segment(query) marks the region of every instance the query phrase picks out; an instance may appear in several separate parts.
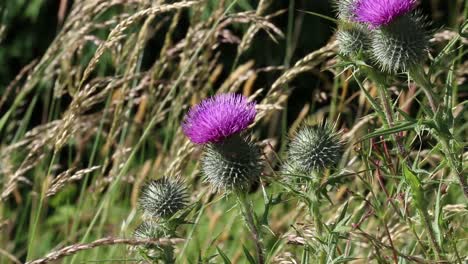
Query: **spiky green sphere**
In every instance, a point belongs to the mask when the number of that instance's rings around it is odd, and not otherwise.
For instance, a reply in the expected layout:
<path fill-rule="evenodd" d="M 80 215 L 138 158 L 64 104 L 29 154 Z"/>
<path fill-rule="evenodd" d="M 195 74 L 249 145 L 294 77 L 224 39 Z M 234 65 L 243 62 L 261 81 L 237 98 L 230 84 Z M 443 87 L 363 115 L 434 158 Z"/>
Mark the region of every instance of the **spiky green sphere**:
<path fill-rule="evenodd" d="M 429 38 L 425 29 L 425 25 L 422 18 L 416 14 L 408 14 L 398 18 L 388 25 L 380 27 L 372 32 L 371 37 L 371 49 L 372 56 L 380 67 L 382 71 L 393 73 L 408 71 L 413 67 L 422 64 L 427 56 L 428 42 Z"/>
<path fill-rule="evenodd" d="M 307 175 L 324 170 L 324 169 L 336 167 L 341 159 L 343 152 L 343 142 L 340 137 L 340 133 L 335 132 L 332 126 L 326 123 L 325 124 L 317 126 L 304 125 L 297 131 L 295 136 L 290 142 L 288 150 L 288 162 L 291 170 L 301 172 Z"/>
<path fill-rule="evenodd" d="M 355 8 L 355 4 L 356 0 L 335 0 L 334 3 L 335 8 L 338 14 L 338 18 L 344 20 L 349 20 L 347 21 L 353 20 L 354 14 L 353 9 Z"/>
<path fill-rule="evenodd" d="M 337 38 L 339 49 L 340 54 L 347 56 L 354 56 L 362 52 L 367 46 L 369 42 L 369 38 L 368 33 L 362 26 L 344 26 L 337 30 Z"/>
<path fill-rule="evenodd" d="M 163 178 L 158 180 L 153 180 L 143 187 L 141 197 L 140 195 L 139 203 L 145 214 L 152 217 L 161 218 L 169 218 L 179 211 L 185 208 L 188 202 L 188 196 L 187 189 L 181 181 L 182 180 L 176 179 Z"/>
<path fill-rule="evenodd" d="M 145 221 L 136 228 L 133 234 L 135 238 L 140 239 L 155 239 L 165 237 L 167 234 L 167 230 L 162 226 L 157 223 Z"/>
<path fill-rule="evenodd" d="M 259 148 L 248 140 L 238 135 L 235 135 L 218 143 L 211 143 L 206 145 L 204 154 L 201 161 L 201 167 L 206 181 L 210 183 L 215 190 L 238 191 L 244 191 L 249 189 L 254 182 L 258 181 L 262 169 L 260 152 Z"/>

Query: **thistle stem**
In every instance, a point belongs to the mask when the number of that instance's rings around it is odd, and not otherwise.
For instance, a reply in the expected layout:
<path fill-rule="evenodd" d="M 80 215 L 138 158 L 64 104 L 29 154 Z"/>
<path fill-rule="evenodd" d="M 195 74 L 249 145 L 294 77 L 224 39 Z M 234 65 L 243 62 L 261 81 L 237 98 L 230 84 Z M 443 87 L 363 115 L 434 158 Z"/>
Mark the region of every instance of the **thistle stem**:
<path fill-rule="evenodd" d="M 412 79 L 421 87 L 427 98 L 430 106 L 434 114 L 436 113 L 438 109 L 438 105 L 436 102 L 436 96 L 432 90 L 432 85 L 430 81 L 426 75 L 422 67 L 415 67 L 409 71 L 409 73 Z"/>
<path fill-rule="evenodd" d="M 429 237 L 429 241 L 434 252 L 437 261 L 442 260 L 441 255 L 441 249 L 436 239 L 433 228 L 431 224 L 430 218 L 426 211 L 420 208 L 419 207 L 419 212 L 422 219 L 422 222 L 424 227 L 428 233 Z"/>
<path fill-rule="evenodd" d="M 382 104 L 384 111 L 386 119 L 386 122 L 389 128 L 392 128 L 394 124 L 393 114 L 392 109 L 390 104 L 390 100 L 386 89 L 382 84 L 377 84 L 380 97 L 381 97 Z M 406 157 L 407 153 L 405 148 L 402 142 L 401 143 L 401 138 L 399 134 L 395 134 L 394 136 L 397 147 L 400 154 L 403 158 Z"/>
<path fill-rule="evenodd" d="M 257 258 L 257 264 L 264 264 L 265 262 L 264 252 L 264 248 L 255 218 L 255 216 L 251 204 L 248 202 L 244 193 L 236 192 L 238 202 L 247 225 L 250 232 L 254 241 L 256 250 Z"/>
<path fill-rule="evenodd" d="M 442 150 L 445 154 L 445 156 L 452 171 L 456 173 L 459 181 L 459 184 L 465 197 L 468 198 L 468 185 L 466 176 L 463 175 L 463 168 L 457 160 L 452 154 L 450 146 L 449 141 L 446 136 L 439 132 L 439 139 L 442 146 Z M 438 109 L 438 107 L 435 101 L 436 96 L 432 90 L 432 84 L 430 80 L 425 73 L 422 67 L 416 67 L 410 71 L 410 75 L 417 84 L 422 88 L 425 93 L 427 97 L 432 110 L 435 116 Z"/>
<path fill-rule="evenodd" d="M 376 83 L 381 99 L 387 125 L 390 129 L 394 124 L 393 113 L 390 102 L 391 101 L 388 95 L 384 80 L 379 74 L 373 71 L 369 71 L 369 75 L 373 80 Z M 441 250 L 439 246 L 435 237 L 435 234 L 430 221 L 429 216 L 424 209 L 419 207 L 418 210 L 420 214 L 423 221 L 423 225 L 429 236 L 430 243 L 435 255 L 437 260 L 441 260 Z M 406 157 L 407 153 L 399 135 L 395 134 L 394 138 L 397 145 L 398 151 L 402 158 Z M 437 108 L 434 103 L 434 97 L 432 93 L 429 89 L 424 89 L 427 93 L 431 94 L 428 97 L 432 110 L 433 108 L 434 114 Z M 402 161 L 408 163 L 408 162 L 409 161 Z"/>
<path fill-rule="evenodd" d="M 313 195 L 310 207 L 311 207 L 311 211 L 313 216 L 317 232 L 318 236 L 322 236 L 324 228 L 323 223 L 319 209 L 319 205 L 318 198 L 315 196 L 317 195 L 311 194 Z"/>
<path fill-rule="evenodd" d="M 441 143 L 443 152 L 445 152 L 445 155 L 451 170 L 455 172 L 458 178 L 460 187 L 462 190 L 466 199 L 468 199 L 468 187 L 467 178 L 466 174 L 463 174 L 463 168 L 462 163 L 457 161 L 456 157 L 453 157 L 453 155 L 450 149 L 450 147 L 449 140 L 442 136 L 438 138 L 440 142 Z"/>

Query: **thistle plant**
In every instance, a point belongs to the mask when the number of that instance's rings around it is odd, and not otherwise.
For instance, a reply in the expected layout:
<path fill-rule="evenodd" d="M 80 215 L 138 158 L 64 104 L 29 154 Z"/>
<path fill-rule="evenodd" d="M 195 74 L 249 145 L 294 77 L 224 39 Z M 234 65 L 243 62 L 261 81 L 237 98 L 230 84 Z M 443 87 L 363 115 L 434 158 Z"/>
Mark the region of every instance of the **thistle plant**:
<path fill-rule="evenodd" d="M 241 134 L 254 122 L 256 114 L 255 103 L 249 102 L 247 98 L 238 94 L 220 94 L 205 100 L 191 109 L 186 116 L 182 125 L 184 134 L 194 143 L 204 146 L 204 152 L 201 161 L 201 169 L 207 182 L 217 191 L 225 191 L 236 195 L 239 207 L 255 242 L 258 263 L 264 263 L 264 251 L 255 214 L 252 209 L 251 202 L 247 200 L 246 194 L 254 182 L 258 181 L 262 170 L 260 151 L 256 145 L 247 137 Z"/>
<path fill-rule="evenodd" d="M 248 191 L 253 182 L 258 181 L 261 172 L 260 161 L 260 150 L 248 138 L 240 134 L 254 121 L 256 113 L 255 104 L 247 101 L 246 97 L 236 94 L 221 94 L 205 100 L 190 110 L 183 123 L 183 130 L 186 136 L 194 143 L 204 145 L 204 153 L 201 161 L 202 169 L 206 181 L 210 183 L 215 190 L 238 191 L 243 192 Z"/>
<path fill-rule="evenodd" d="M 305 193 L 303 196 L 310 209 L 311 214 L 314 219 L 318 237 L 322 236 L 324 229 L 328 230 L 323 222 L 319 208 L 322 201 L 319 188 L 322 180 L 327 170 L 336 168 L 342 157 L 344 146 L 344 142 L 341 138 L 341 133 L 336 131 L 334 126 L 327 122 L 318 125 L 304 124 L 297 130 L 293 138 L 290 140 L 287 151 L 287 159 L 283 168 L 283 172 L 289 177 L 299 174 L 305 176 Z M 321 259 L 325 256 L 326 252 L 321 251 Z M 299 181 L 302 186 L 303 181 Z"/>
<path fill-rule="evenodd" d="M 187 208 L 189 195 L 186 188 L 180 179 L 161 178 L 163 179 L 152 180 L 143 187 L 139 201 L 139 205 L 143 213 L 144 222 L 137 227 L 134 233 L 134 237 L 141 239 L 151 239 L 168 238 L 177 237 L 176 230 L 182 221 L 174 217 L 179 212 Z M 174 253 L 174 249 L 172 245 L 157 246 L 153 245 L 148 245 L 140 248 L 140 252 L 142 256 L 154 262 L 162 261 L 164 263 L 175 263 Z"/>
<path fill-rule="evenodd" d="M 392 108 L 393 103 L 388 94 L 389 81 L 396 77 L 396 73 L 405 73 L 418 84 L 426 96 L 431 110 L 425 111 L 429 118 L 427 122 L 434 136 L 441 142 L 442 148 L 453 171 L 457 173 L 462 189 L 467 196 L 466 177 L 461 175 L 462 167 L 460 163 L 453 155 L 454 145 L 449 141 L 454 138 L 448 130 L 440 129 L 440 124 L 448 122 L 439 116 L 441 111 L 450 119 L 451 110 L 443 110 L 433 86 L 424 68 L 424 63 L 428 57 L 429 38 L 425 18 L 416 10 L 418 1 L 414 0 L 356 0 L 353 5 L 351 19 L 365 28 L 371 43 L 365 47 L 364 58 L 357 58 L 366 61 L 372 61 L 374 65 L 367 65 L 353 61 L 355 57 L 351 56 L 347 58 L 368 78 L 376 84 L 379 94 L 382 107 L 376 106 L 373 98 L 367 97 L 384 120 L 384 126 L 388 129 L 394 129 L 396 122 L 396 115 Z M 412 162 L 408 157 L 408 152 L 400 135 L 393 132 L 393 138 L 396 144 L 405 181 L 408 185 L 414 197 L 423 197 L 420 179 L 413 179 L 413 183 L 418 181 L 418 184 L 408 184 L 412 182 L 405 176 L 410 174 L 408 168 L 413 167 Z M 435 238 L 435 232 L 432 227 L 429 214 L 421 202 L 415 203 L 424 227 L 428 234 L 431 247 L 437 260 L 443 259 L 443 250 Z M 346 47 L 342 45 L 341 49 L 346 52 Z"/>

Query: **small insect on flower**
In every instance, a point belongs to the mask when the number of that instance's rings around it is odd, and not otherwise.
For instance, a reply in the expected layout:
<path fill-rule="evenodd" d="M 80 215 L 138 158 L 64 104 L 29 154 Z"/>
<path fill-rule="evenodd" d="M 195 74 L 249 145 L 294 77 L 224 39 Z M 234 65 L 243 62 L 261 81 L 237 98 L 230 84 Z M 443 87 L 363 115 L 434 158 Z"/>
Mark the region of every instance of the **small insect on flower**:
<path fill-rule="evenodd" d="M 344 143 L 339 132 L 335 132 L 333 127 L 329 123 L 325 123 L 317 126 L 304 125 L 297 130 L 295 137 L 290 141 L 288 152 L 287 151 L 289 166 L 295 171 L 299 171 L 307 175 L 310 175 L 315 172 L 318 172 L 324 169 L 336 167 L 342 156 Z"/>
<path fill-rule="evenodd" d="M 357 0 L 355 4 L 354 13 L 355 20 L 369 25 L 372 28 L 376 28 L 382 26 L 387 25 L 392 22 L 397 18 L 412 11 L 416 7 L 417 1 L 415 0 Z"/>
<path fill-rule="evenodd" d="M 139 202 L 140 206 L 143 210 L 145 215 L 158 218 L 169 218 L 179 211 L 185 208 L 188 202 L 188 192 L 182 181 L 178 179 L 162 178 L 163 179 L 153 180 L 143 187 Z"/>
<path fill-rule="evenodd" d="M 241 132 L 247 128 L 254 120 L 256 115 L 255 102 L 249 102 L 245 96 L 238 94 L 227 93 L 229 94 L 221 94 L 207 99 L 192 108 L 185 117 L 182 126 L 184 134 L 193 142 L 197 144 L 213 143 L 221 141 L 233 135 Z"/>

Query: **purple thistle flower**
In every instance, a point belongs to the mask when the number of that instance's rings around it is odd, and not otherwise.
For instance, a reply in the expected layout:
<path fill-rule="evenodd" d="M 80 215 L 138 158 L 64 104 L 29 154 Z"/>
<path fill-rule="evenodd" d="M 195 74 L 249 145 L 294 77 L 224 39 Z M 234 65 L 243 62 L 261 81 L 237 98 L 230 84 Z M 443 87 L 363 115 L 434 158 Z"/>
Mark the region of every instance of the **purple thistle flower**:
<path fill-rule="evenodd" d="M 379 27 L 383 25 L 387 25 L 393 21 L 398 17 L 407 13 L 413 10 L 417 4 L 417 0 L 357 0 L 354 10 L 355 17 L 358 22 L 369 24 L 370 27 L 373 28 Z"/>
<path fill-rule="evenodd" d="M 182 126 L 184 134 L 193 142 L 197 144 L 214 143 L 220 141 L 244 130 L 254 121 L 256 115 L 255 102 L 249 102 L 244 95 L 232 94 L 221 94 L 204 100 L 199 104 L 193 107 L 185 117 Z"/>

